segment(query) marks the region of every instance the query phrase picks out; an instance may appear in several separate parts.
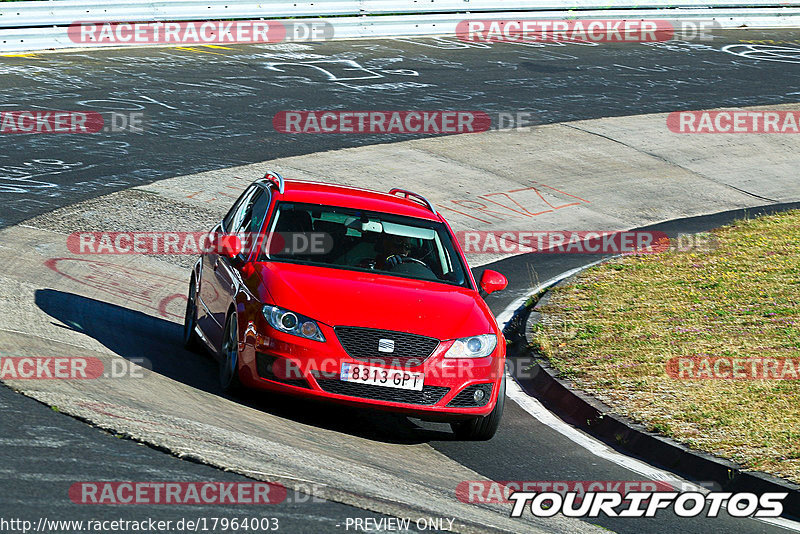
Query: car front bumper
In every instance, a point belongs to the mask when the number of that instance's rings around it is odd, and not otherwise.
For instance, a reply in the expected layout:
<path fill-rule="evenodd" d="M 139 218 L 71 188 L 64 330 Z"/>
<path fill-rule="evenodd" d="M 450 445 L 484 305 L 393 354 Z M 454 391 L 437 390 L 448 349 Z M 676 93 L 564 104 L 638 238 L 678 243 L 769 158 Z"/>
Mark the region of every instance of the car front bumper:
<path fill-rule="evenodd" d="M 505 364 L 505 344 L 500 342 L 491 356 L 477 359 L 459 359 L 445 358 L 444 353 L 452 346 L 452 341 L 441 342 L 431 356 L 418 365 L 405 367 L 387 362 L 379 363 L 352 358 L 340 344 L 332 328 L 320 325 L 327 342 L 319 342 L 280 332 L 260 322 L 246 325 L 244 338 L 240 348 L 240 378 L 245 386 L 350 405 L 401 413 L 426 419 L 450 421 L 488 415 L 495 406 Z M 342 362 L 425 374 L 423 390 L 419 391 L 342 381 L 340 377 Z M 484 392 L 484 398 L 476 402 L 474 393 L 477 388 Z"/>

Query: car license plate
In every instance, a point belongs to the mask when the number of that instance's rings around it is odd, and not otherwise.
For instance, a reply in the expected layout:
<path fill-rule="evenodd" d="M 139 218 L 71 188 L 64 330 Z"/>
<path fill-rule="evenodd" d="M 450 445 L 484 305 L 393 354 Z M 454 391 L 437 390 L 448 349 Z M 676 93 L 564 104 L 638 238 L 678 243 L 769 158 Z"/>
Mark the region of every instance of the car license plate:
<path fill-rule="evenodd" d="M 410 390 L 422 391 L 424 382 L 424 373 L 418 373 L 401 370 L 384 368 L 348 363 L 342 363 L 341 367 L 340 380 L 344 381 Z"/>

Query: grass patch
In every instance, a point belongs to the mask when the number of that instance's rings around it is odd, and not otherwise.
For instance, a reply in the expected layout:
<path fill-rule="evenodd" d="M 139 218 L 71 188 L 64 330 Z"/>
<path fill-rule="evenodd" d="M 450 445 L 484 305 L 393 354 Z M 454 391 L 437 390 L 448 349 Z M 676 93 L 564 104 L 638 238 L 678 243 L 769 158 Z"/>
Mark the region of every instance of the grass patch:
<path fill-rule="evenodd" d="M 573 283 L 553 289 L 550 301 L 543 309 L 549 320 L 534 330 L 535 346 L 556 369 L 619 412 L 652 429 L 696 448 L 736 461 L 747 468 L 765 471 L 800 483 L 800 380 L 692 380 L 671 378 L 666 372 L 666 363 L 674 357 L 800 358 L 800 210 L 736 222 L 713 232 L 718 242 L 717 249 L 706 253 L 670 252 L 645 256 L 630 256 L 586 270 Z"/>

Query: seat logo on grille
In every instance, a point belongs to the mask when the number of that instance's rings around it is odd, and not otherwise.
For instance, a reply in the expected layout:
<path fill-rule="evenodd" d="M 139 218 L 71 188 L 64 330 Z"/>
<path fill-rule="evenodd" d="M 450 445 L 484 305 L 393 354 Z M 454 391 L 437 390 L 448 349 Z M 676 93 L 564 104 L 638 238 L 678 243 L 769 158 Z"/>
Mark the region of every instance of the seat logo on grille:
<path fill-rule="evenodd" d="M 378 352 L 392 353 L 394 352 L 395 344 L 393 340 L 389 339 L 380 339 L 378 342 Z"/>

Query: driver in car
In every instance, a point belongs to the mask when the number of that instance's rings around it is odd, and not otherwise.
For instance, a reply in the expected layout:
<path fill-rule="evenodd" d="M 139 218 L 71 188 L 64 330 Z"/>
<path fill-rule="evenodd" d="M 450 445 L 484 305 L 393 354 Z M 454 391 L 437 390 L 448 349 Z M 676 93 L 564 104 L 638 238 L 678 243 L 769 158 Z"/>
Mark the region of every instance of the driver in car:
<path fill-rule="evenodd" d="M 404 258 L 408 257 L 412 247 L 410 239 L 402 236 L 391 234 L 384 234 L 380 243 L 380 248 L 376 260 L 376 268 L 383 270 L 390 270 L 403 262 Z"/>

